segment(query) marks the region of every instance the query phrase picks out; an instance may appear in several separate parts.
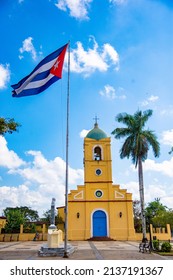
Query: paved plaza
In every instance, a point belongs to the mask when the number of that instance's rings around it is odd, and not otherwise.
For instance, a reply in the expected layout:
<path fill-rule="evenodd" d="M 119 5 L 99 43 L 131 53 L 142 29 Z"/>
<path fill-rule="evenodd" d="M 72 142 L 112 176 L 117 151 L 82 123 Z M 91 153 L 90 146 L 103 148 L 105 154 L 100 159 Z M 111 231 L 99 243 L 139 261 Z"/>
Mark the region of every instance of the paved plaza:
<path fill-rule="evenodd" d="M 140 242 L 124 241 L 71 241 L 70 243 L 75 249 L 74 253 L 71 254 L 68 259 L 71 260 L 173 260 L 173 256 L 161 256 L 153 252 L 151 254 L 147 252 L 143 253 L 139 252 L 138 247 Z M 42 241 L 28 241 L 26 242 L 0 242 L 0 260 L 40 260 L 59 259 L 63 260 L 63 258 L 58 256 L 54 257 L 46 257 L 38 256 L 38 252 L 42 245 L 47 243 Z"/>

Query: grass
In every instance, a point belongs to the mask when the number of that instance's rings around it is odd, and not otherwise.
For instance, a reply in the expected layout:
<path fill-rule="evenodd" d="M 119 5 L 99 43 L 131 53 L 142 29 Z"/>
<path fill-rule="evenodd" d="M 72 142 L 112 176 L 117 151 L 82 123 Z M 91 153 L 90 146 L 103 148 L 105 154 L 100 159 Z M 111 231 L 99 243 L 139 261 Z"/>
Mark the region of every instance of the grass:
<path fill-rule="evenodd" d="M 165 252 L 157 251 L 154 253 L 156 253 L 163 256 L 173 256 L 173 251 L 169 252 Z"/>

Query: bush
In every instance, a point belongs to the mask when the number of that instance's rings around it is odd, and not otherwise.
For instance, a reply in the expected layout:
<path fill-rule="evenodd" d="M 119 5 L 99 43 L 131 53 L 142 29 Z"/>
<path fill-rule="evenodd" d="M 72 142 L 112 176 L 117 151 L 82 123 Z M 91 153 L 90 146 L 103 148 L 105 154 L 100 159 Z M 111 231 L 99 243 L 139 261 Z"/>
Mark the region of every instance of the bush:
<path fill-rule="evenodd" d="M 157 251 L 159 251 L 159 240 L 153 240 L 153 248 Z"/>
<path fill-rule="evenodd" d="M 161 247 L 161 251 L 164 252 L 170 252 L 172 247 L 170 243 L 169 242 L 165 242 L 163 243 L 162 243 Z"/>

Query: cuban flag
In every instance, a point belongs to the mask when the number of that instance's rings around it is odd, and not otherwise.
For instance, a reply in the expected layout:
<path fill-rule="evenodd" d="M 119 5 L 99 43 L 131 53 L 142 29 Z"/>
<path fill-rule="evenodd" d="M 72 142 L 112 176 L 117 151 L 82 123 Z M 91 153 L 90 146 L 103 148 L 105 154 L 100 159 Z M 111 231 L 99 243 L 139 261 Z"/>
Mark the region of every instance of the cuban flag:
<path fill-rule="evenodd" d="M 14 97 L 20 97 L 39 94 L 49 87 L 52 84 L 58 80 L 61 79 L 62 75 L 62 71 L 64 60 L 65 55 L 68 44 L 67 44 L 57 50 L 46 57 L 39 63 L 31 73 L 16 84 L 10 86 L 13 88 L 12 95 Z"/>

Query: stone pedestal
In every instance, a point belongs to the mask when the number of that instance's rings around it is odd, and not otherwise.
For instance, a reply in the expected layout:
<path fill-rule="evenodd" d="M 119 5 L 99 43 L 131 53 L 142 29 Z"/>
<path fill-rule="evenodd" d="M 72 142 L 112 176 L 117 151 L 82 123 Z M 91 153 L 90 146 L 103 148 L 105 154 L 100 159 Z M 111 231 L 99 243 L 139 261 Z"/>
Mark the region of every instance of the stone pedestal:
<path fill-rule="evenodd" d="M 48 247 L 51 248 L 55 248 L 59 246 L 62 241 L 62 231 L 60 230 L 55 229 L 51 229 L 51 231 L 49 228 L 48 233 Z"/>
<path fill-rule="evenodd" d="M 49 248 L 47 244 L 42 246 L 40 250 L 38 251 L 38 255 L 44 257 L 51 256 L 49 257 L 54 257 L 58 256 L 63 257 L 64 255 L 64 242 L 58 245 L 60 246 L 56 248 Z M 68 256 L 74 252 L 75 250 L 75 249 L 72 245 L 68 244 L 67 245 L 67 256 Z"/>
<path fill-rule="evenodd" d="M 48 244 L 42 246 L 40 250 L 38 251 L 38 255 L 41 256 L 63 256 L 64 254 L 64 244 L 62 236 L 62 232 L 61 230 L 57 230 L 55 226 L 53 225 L 51 225 L 48 230 Z M 69 244 L 67 244 L 67 256 L 73 253 L 74 251 L 74 247 Z"/>

